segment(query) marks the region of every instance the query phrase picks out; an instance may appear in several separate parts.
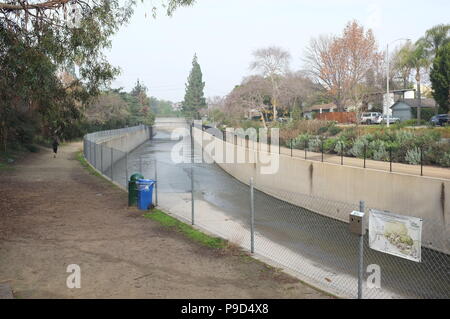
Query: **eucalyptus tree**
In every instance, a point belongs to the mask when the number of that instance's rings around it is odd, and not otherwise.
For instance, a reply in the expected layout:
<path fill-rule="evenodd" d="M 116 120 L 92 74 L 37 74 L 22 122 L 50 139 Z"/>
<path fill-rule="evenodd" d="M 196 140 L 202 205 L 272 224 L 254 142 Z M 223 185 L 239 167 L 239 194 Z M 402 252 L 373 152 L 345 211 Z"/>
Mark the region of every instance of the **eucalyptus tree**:
<path fill-rule="evenodd" d="M 50 134 L 62 134 L 63 130 L 82 118 L 82 107 L 117 75 L 119 70 L 110 64 L 103 53 L 105 49 L 110 47 L 112 35 L 131 18 L 136 0 L 0 0 L 0 86 L 0 137 L 5 148 L 8 140 L 17 132 L 13 124 L 18 117 L 19 110 L 37 113 L 28 117 L 40 122 L 36 126 Z M 162 2 L 169 15 L 179 6 L 192 4 L 194 0 L 171 0 Z M 76 76 L 68 77 L 64 76 L 66 70 L 76 70 Z M 62 81 L 63 76 L 71 81 Z"/>

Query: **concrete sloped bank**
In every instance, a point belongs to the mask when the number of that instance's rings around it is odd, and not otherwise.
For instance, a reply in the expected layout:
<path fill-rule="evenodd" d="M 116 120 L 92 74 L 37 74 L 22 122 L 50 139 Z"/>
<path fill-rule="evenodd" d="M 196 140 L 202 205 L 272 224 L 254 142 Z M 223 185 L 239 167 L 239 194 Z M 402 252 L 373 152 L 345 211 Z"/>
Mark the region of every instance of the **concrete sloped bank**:
<path fill-rule="evenodd" d="M 397 214 L 422 218 L 423 222 L 422 244 L 426 247 L 448 254 L 450 253 L 450 180 L 396 173 L 311 161 L 284 155 L 270 154 L 274 157 L 278 157 L 279 165 L 275 173 L 271 174 L 261 174 L 261 168 L 267 166 L 258 161 L 254 163 L 217 163 L 223 170 L 247 185 L 252 177 L 256 188 L 277 198 L 318 213 L 344 222 L 348 222 L 348 202 L 356 205 L 360 200 L 364 200 L 367 208 L 389 211 Z M 204 146 L 204 150 L 210 157 L 214 156 L 213 147 L 207 147 L 208 143 L 214 143 L 214 149 L 223 149 L 224 142 L 216 137 L 208 136 L 205 142 L 202 134 L 210 134 L 194 127 L 194 140 Z M 267 153 L 258 149 L 249 149 L 238 144 L 225 143 L 225 148 L 232 149 L 237 158 L 258 158 L 262 155 L 267 157 Z M 332 202 L 332 207 L 323 204 L 327 201 Z"/>

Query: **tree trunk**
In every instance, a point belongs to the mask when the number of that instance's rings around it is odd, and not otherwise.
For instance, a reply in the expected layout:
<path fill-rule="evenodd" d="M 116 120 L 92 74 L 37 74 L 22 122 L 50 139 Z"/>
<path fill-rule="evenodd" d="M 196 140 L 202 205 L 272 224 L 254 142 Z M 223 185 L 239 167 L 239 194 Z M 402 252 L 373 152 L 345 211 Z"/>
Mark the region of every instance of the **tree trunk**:
<path fill-rule="evenodd" d="M 418 101 L 417 106 L 417 125 L 420 125 L 421 117 L 421 96 L 420 77 L 420 70 L 416 70 L 417 91 L 417 96 L 416 96 Z"/>
<path fill-rule="evenodd" d="M 7 130 L 6 125 L 3 121 L 2 125 L 1 130 L 2 135 L 1 133 L 3 148 L 4 148 L 4 152 L 8 151 L 7 150 Z"/>
<path fill-rule="evenodd" d="M 258 112 L 260 112 L 263 123 L 264 128 L 267 129 L 267 127 L 264 115 L 261 111 Z"/>
<path fill-rule="evenodd" d="M 276 121 L 277 119 L 277 103 L 276 99 L 273 99 L 272 103 L 273 105 L 273 121 Z"/>

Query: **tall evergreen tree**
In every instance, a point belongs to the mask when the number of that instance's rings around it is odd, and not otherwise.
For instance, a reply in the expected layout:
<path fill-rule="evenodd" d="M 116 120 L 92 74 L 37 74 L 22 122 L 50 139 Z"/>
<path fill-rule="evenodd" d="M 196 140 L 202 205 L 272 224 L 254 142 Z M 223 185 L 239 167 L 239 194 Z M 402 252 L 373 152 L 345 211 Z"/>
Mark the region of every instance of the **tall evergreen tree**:
<path fill-rule="evenodd" d="M 186 84 L 186 88 L 184 100 L 182 104 L 182 109 L 185 115 L 185 116 L 194 118 L 199 120 L 200 116 L 199 110 L 206 107 L 206 102 L 203 91 L 205 84 L 202 79 L 202 73 L 201 68 L 197 60 L 197 56 L 195 54 L 192 63 L 192 69 L 189 75 L 188 80 Z"/>
<path fill-rule="evenodd" d="M 433 96 L 438 103 L 440 107 L 439 112 L 445 113 L 449 112 L 450 106 L 450 43 L 442 46 L 438 51 L 435 59 L 434 60 L 430 75 L 433 91 Z"/>

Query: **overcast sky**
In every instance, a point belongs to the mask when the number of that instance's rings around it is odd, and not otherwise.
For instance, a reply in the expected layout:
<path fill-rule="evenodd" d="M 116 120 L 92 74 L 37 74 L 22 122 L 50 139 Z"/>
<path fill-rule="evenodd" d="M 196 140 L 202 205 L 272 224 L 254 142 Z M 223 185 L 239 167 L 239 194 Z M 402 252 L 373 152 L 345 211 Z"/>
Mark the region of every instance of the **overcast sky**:
<path fill-rule="evenodd" d="M 355 19 L 364 25 L 373 29 L 380 47 L 386 48 L 386 43 L 401 38 L 410 38 L 415 40 L 424 34 L 425 30 L 437 24 L 450 22 L 450 1 L 446 0 L 291 0 L 198 0 L 194 6 L 178 9 L 171 18 L 162 15 L 162 10 L 156 19 L 151 18 L 151 6 L 159 1 L 144 0 L 145 4 L 139 4 L 131 21 L 113 38 L 112 49 L 106 53 L 111 63 L 120 67 L 122 72 L 112 86 L 130 90 L 138 78 L 148 87 L 150 95 L 176 102 L 183 99 L 186 80 L 190 70 L 193 56 L 197 52 L 205 83 L 205 96 L 225 95 L 246 76 L 251 73 L 248 67 L 255 49 L 272 45 L 279 46 L 291 52 L 293 70 L 300 69 L 302 65 L 302 55 L 311 38 L 324 34 L 339 34 L 349 20 Z"/>

